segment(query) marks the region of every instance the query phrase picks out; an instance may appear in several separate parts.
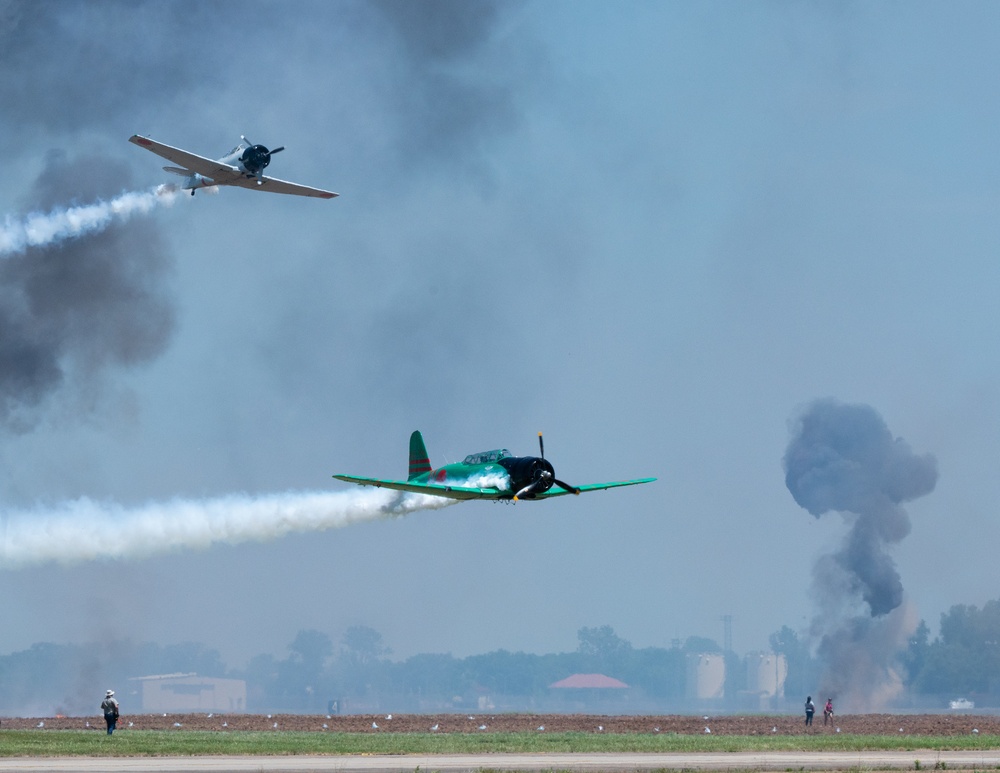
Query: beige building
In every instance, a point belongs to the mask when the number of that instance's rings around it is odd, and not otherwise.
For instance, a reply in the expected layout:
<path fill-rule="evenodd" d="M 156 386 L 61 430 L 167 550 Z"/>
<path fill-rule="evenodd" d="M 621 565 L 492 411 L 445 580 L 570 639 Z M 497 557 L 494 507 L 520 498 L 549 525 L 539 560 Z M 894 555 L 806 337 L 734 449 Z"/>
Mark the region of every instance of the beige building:
<path fill-rule="evenodd" d="M 687 655 L 687 664 L 686 694 L 689 699 L 702 700 L 719 700 L 725 697 L 726 662 L 723 654 L 703 653 Z"/>
<path fill-rule="evenodd" d="M 245 680 L 199 677 L 195 672 L 137 677 L 131 680 L 140 684 L 142 713 L 169 713 L 202 712 L 238 713 L 246 710 L 247 689 Z"/>
<path fill-rule="evenodd" d="M 747 670 L 747 691 L 759 695 L 763 698 L 775 699 L 784 697 L 784 688 L 787 675 L 787 661 L 784 654 L 769 652 L 749 653 L 745 659 Z"/>

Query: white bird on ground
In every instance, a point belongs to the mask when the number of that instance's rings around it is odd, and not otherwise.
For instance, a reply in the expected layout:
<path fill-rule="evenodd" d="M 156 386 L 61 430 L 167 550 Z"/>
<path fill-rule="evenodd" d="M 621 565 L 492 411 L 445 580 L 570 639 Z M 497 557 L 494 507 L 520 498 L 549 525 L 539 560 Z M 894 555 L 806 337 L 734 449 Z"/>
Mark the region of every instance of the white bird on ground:
<path fill-rule="evenodd" d="M 707 725 L 704 730 L 705 735 L 706 734 L 710 734 L 711 732 L 710 728 Z"/>
<path fill-rule="evenodd" d="M 44 721 L 40 721 L 37 725 L 36 727 L 40 728 L 44 727 Z"/>
<path fill-rule="evenodd" d="M 328 729 L 328 727 L 327 723 L 323 723 L 322 727 L 324 728 L 322 729 Z"/>
<path fill-rule="evenodd" d="M 278 725 L 278 723 L 276 722 L 273 723 L 273 728 L 276 729 L 277 729 Z"/>
<path fill-rule="evenodd" d="M 435 731 L 436 732 L 439 728 L 439 724 L 437 723 L 435 723 L 430 729 L 431 731 Z"/>
<path fill-rule="evenodd" d="M 545 726 L 544 725 L 540 725 L 537 729 L 539 731 L 543 731 L 545 730 Z"/>
<path fill-rule="evenodd" d="M 478 727 L 479 730 L 486 730 L 487 728 L 488 727 L 484 724 L 483 724 Z"/>
<path fill-rule="evenodd" d="M 392 714 L 390 713 L 391 714 L 387 714 L 385 718 L 387 719 L 385 720 L 391 720 L 392 718 Z"/>
<path fill-rule="evenodd" d="M 378 729 L 379 726 L 378 726 L 376 722 L 373 721 L 372 724 L 372 729 Z"/>

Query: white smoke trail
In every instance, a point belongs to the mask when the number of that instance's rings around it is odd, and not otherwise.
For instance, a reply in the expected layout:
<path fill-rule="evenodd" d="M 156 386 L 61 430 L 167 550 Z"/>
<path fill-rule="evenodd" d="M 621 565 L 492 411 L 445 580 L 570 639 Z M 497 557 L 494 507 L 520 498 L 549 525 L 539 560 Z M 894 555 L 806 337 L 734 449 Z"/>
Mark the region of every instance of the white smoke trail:
<path fill-rule="evenodd" d="M 48 213 L 31 213 L 20 219 L 14 219 L 8 216 L 0 226 L 0 257 L 22 252 L 31 247 L 44 246 L 67 239 L 103 230 L 114 220 L 126 220 L 134 214 L 146 214 L 159 205 L 171 205 L 180 193 L 174 185 L 160 185 L 155 188 L 145 191 L 126 192 L 113 199 L 92 204 L 54 210 Z"/>
<path fill-rule="evenodd" d="M 50 511 L 27 511 L 5 515 L 0 530 L 0 570 L 50 562 L 69 564 L 98 559 L 134 559 L 184 548 L 203 548 L 222 542 L 233 544 L 248 541 L 267 541 L 292 533 L 332 529 L 362 522 L 403 516 L 416 511 L 446 507 L 457 502 L 439 497 L 368 488 L 342 492 L 292 492 L 259 496 L 233 495 L 207 500 L 176 500 L 127 508 L 114 503 L 102 503 L 84 498 L 67 502 Z"/>
<path fill-rule="evenodd" d="M 458 487 L 495 488 L 501 491 L 510 491 L 511 487 L 511 482 L 509 474 L 505 471 L 501 472 L 484 472 L 468 478 L 453 479 L 447 479 L 441 483 Z"/>

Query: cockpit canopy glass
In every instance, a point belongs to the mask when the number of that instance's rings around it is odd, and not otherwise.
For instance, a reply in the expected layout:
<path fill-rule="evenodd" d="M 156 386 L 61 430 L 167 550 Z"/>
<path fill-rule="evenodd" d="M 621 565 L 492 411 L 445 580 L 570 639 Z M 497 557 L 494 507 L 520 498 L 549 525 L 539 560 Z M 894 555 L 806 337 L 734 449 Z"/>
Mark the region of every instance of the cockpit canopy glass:
<path fill-rule="evenodd" d="M 467 465 L 473 465 L 494 463 L 502 459 L 507 458 L 512 456 L 511 452 L 506 449 L 497 449 L 492 451 L 481 452 L 469 455 L 465 458 L 463 463 Z"/>

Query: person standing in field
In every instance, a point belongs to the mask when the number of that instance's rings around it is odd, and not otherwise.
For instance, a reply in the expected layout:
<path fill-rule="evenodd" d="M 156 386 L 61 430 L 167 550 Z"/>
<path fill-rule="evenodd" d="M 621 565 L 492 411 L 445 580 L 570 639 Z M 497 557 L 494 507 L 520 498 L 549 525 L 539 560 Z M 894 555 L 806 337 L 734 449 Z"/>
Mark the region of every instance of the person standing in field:
<path fill-rule="evenodd" d="M 815 705 L 812 700 L 811 696 L 807 696 L 807 699 L 805 703 L 805 723 L 808 727 L 812 725 L 813 716 L 815 712 Z"/>
<path fill-rule="evenodd" d="M 118 702 L 114 697 L 114 691 L 109 689 L 106 693 L 105 699 L 101 702 L 101 708 L 104 714 L 104 718 L 107 725 L 107 734 L 112 735 L 119 717 L 119 706 Z"/>

